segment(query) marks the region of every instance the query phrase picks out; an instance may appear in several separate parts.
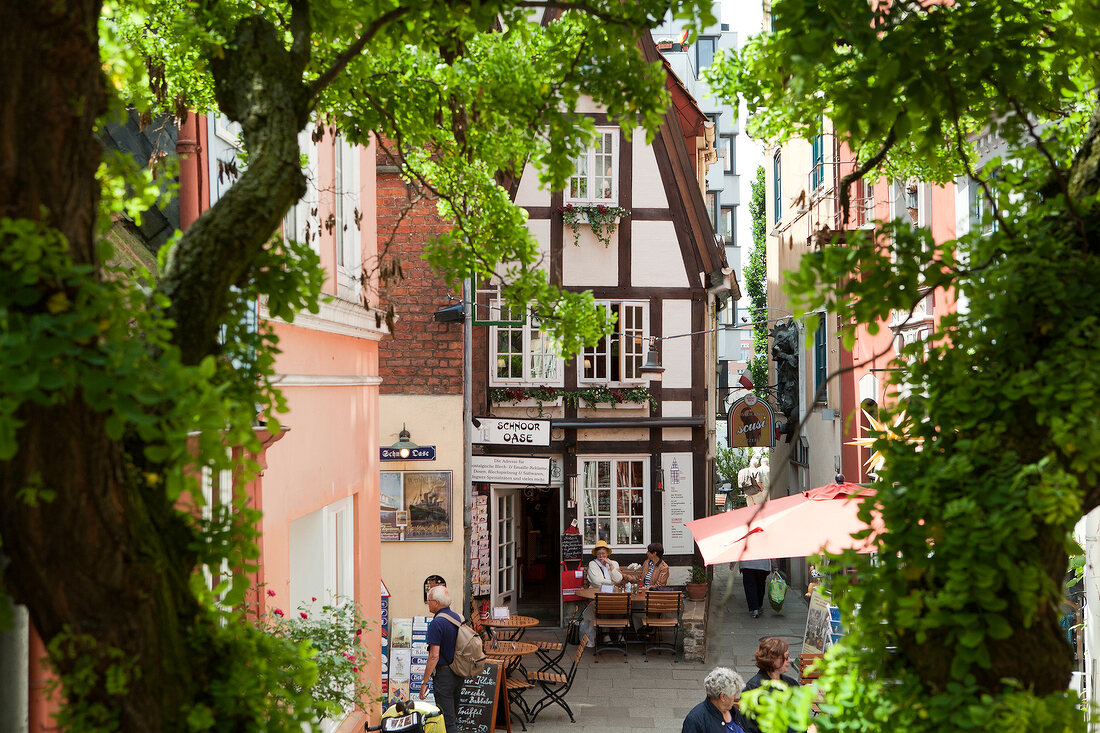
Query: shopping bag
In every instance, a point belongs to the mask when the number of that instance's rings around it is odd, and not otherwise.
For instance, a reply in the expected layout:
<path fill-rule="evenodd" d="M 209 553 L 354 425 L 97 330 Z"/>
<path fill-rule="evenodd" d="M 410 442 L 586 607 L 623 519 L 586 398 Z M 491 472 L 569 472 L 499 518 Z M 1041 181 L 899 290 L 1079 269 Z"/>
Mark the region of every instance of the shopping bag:
<path fill-rule="evenodd" d="M 773 610 L 778 613 L 782 608 L 787 593 L 788 585 L 782 574 L 777 571 L 772 571 L 768 576 L 766 580 L 766 590 L 769 602 Z"/>
<path fill-rule="evenodd" d="M 581 600 L 574 592 L 583 586 L 584 576 L 584 571 L 581 569 L 582 561 L 578 560 L 575 569 L 570 569 L 564 560 L 561 564 L 562 566 L 561 577 L 562 597 L 563 601 L 576 601 Z"/>
<path fill-rule="evenodd" d="M 579 645 L 581 637 L 580 630 L 581 619 L 579 613 L 575 613 L 569 622 L 566 634 L 566 643 L 575 646 Z"/>

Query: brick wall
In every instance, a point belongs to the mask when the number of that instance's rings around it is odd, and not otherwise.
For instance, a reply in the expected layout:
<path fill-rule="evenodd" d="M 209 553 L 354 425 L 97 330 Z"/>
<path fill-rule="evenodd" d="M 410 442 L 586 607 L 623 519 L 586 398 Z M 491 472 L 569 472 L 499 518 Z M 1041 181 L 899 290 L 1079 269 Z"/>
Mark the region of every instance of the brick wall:
<path fill-rule="evenodd" d="M 453 293 L 422 258 L 424 244 L 431 237 L 449 229 L 437 217 L 434 201 L 424 200 L 411 205 L 411 197 L 416 195 L 398 174 L 392 162 L 379 144 L 377 162 L 377 210 L 379 255 L 383 263 L 398 259 L 404 276 L 378 288 L 381 309 L 392 305 L 395 315 L 393 334 L 382 339 L 379 350 L 379 373 L 382 378 L 381 394 L 462 394 L 462 322 L 440 323 L 433 320 L 434 311 L 457 302 L 448 298 Z"/>

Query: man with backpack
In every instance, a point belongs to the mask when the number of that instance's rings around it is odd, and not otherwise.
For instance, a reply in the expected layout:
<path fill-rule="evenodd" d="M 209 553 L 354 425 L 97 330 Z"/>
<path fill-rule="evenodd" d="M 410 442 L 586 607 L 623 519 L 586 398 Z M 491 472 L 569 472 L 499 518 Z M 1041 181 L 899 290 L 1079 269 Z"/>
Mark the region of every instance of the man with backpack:
<path fill-rule="evenodd" d="M 459 690 L 465 677 L 478 675 L 485 666 L 485 657 L 479 639 L 470 627 L 464 626 L 462 617 L 450 609 L 452 599 L 446 585 L 436 585 L 429 590 L 427 596 L 428 610 L 435 615 L 427 630 L 427 641 L 429 652 L 420 693 L 420 699 L 426 699 L 429 679 L 433 680 L 436 705 L 442 710 L 446 731 L 460 733 L 457 721 L 457 705 Z"/>

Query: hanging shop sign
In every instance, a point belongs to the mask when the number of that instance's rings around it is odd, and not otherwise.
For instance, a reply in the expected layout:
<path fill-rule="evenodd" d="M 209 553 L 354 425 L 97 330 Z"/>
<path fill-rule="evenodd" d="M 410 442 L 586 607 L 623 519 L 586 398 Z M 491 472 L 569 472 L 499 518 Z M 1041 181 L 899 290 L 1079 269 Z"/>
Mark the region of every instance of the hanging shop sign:
<path fill-rule="evenodd" d="M 436 446 L 419 446 L 409 449 L 409 455 L 402 457 L 400 449 L 387 446 L 380 448 L 380 459 L 383 461 L 414 461 L 421 460 L 432 461 L 436 460 Z"/>
<path fill-rule="evenodd" d="M 521 457 L 484 455 L 471 457 L 471 480 L 475 482 L 540 485 L 550 485 L 550 458 L 525 458 Z"/>
<path fill-rule="evenodd" d="M 732 403 L 729 409 L 727 417 L 728 444 L 732 447 L 774 447 L 774 417 L 772 409 L 768 402 L 760 399 L 754 394 L 750 394 Z"/>
<path fill-rule="evenodd" d="M 480 428 L 475 428 L 472 439 L 474 443 L 496 445 L 549 446 L 551 421 L 547 419 L 501 418 L 479 417 Z"/>

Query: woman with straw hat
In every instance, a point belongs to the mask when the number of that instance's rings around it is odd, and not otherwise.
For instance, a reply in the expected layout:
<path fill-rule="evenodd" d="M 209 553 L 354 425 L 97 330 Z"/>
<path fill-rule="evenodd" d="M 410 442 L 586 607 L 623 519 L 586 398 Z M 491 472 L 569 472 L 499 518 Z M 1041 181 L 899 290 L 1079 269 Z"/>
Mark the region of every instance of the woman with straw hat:
<path fill-rule="evenodd" d="M 586 586 L 599 590 L 604 585 L 617 585 L 623 581 L 623 577 L 617 562 L 610 559 L 611 549 L 605 540 L 598 540 L 593 547 L 593 553 L 594 559 L 590 561 L 585 578 Z M 594 646 L 596 637 L 594 631 L 595 603 L 591 602 L 586 607 L 581 617 L 581 634 L 588 637 L 590 646 Z"/>

